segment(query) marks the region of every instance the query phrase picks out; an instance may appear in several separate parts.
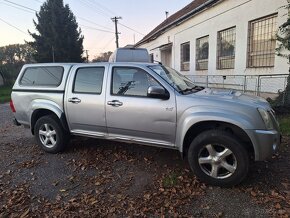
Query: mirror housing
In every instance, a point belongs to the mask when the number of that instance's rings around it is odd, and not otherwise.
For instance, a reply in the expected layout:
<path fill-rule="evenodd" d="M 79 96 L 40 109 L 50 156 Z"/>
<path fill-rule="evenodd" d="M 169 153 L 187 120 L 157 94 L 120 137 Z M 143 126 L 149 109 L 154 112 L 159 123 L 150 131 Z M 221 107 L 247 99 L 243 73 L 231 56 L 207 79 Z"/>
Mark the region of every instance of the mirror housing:
<path fill-rule="evenodd" d="M 171 97 L 170 96 L 167 90 L 166 91 L 163 87 L 159 86 L 150 86 L 147 91 L 147 96 L 153 98 L 161 99 L 163 100 L 167 100 Z"/>

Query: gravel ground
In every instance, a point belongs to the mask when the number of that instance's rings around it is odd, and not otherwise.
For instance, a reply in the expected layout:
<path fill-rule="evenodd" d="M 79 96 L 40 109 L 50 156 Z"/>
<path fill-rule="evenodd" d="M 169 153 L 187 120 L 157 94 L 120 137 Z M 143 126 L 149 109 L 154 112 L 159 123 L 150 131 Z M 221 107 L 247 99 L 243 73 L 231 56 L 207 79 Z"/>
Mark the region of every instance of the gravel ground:
<path fill-rule="evenodd" d="M 144 146 L 92 139 L 80 138 L 73 139 L 64 153 L 53 155 L 42 152 L 38 147 L 29 129 L 15 126 L 11 123 L 12 115 L 8 104 L 0 104 L 0 217 L 62 216 L 67 217 L 111 216 L 124 217 L 132 216 L 155 217 L 165 216 L 204 217 L 288 217 L 290 213 L 290 157 L 289 138 L 285 137 L 280 153 L 272 157 L 269 161 L 254 163 L 245 182 L 237 187 L 229 189 L 208 186 L 199 182 L 190 171 L 187 163 L 181 159 L 179 153 L 175 151 Z"/>

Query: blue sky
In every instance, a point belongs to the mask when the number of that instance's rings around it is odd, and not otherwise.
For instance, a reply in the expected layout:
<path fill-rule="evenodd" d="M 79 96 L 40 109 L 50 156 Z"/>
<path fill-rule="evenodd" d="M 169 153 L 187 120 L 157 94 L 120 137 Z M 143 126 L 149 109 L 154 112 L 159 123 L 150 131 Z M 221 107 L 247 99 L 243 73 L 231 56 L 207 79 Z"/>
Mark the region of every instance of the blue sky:
<path fill-rule="evenodd" d="M 138 41 L 146 34 L 165 19 L 165 10 L 172 14 L 188 4 L 192 0 L 108 0 L 104 1 L 98 0 L 64 0 L 65 3 L 69 5 L 71 9 L 76 16 L 85 38 L 84 43 L 84 49 L 89 50 L 90 59 L 99 53 L 115 49 L 115 42 L 114 31 L 114 24 L 110 18 L 116 16 L 121 16 L 123 20 L 120 20 L 119 31 L 121 33 L 119 42 L 121 46 L 134 43 L 134 37 L 136 42 Z M 34 26 L 32 20 L 35 19 L 35 13 L 31 9 L 38 11 L 41 5 L 44 0 L 0 0 L 0 27 L 1 31 L 0 40 L 0 46 L 18 43 L 22 43 L 26 40 L 32 40 L 26 31 L 29 30 L 34 33 Z M 11 2 L 25 6 L 30 9 L 25 9 L 9 2 Z M 3 20 L 19 29 L 18 30 L 6 24 Z M 95 29 L 105 30 L 110 32 L 99 31 Z M 131 28 L 131 30 L 123 26 Z"/>

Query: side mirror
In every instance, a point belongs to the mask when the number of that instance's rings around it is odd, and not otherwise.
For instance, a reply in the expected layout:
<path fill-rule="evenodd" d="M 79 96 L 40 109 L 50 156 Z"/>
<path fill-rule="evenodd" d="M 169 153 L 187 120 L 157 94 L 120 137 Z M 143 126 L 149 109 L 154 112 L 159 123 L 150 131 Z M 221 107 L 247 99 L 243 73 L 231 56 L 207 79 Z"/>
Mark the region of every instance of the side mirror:
<path fill-rule="evenodd" d="M 150 86 L 147 91 L 147 96 L 152 98 L 156 98 L 160 99 L 167 100 L 171 97 L 170 96 L 167 90 L 166 91 L 163 87 L 159 86 Z"/>

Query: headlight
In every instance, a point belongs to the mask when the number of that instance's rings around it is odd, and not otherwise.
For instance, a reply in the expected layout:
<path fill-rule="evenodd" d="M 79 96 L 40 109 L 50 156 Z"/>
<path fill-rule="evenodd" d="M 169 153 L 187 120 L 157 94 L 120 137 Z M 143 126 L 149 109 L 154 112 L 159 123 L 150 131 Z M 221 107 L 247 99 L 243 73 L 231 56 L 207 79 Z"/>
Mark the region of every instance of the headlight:
<path fill-rule="evenodd" d="M 264 109 L 262 108 L 258 108 L 258 110 L 264 122 L 267 129 L 270 130 L 274 128 L 273 125 L 273 123 L 269 113 Z"/>

